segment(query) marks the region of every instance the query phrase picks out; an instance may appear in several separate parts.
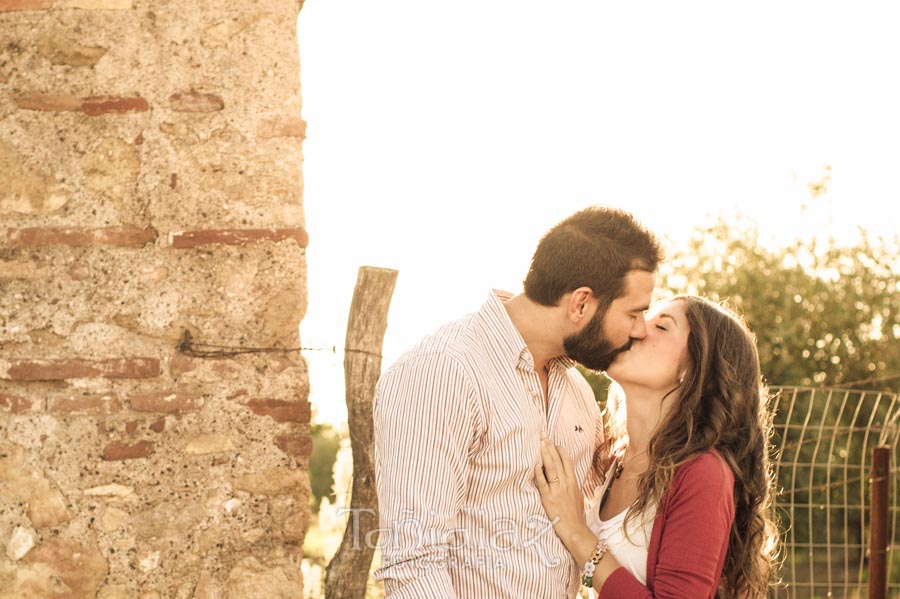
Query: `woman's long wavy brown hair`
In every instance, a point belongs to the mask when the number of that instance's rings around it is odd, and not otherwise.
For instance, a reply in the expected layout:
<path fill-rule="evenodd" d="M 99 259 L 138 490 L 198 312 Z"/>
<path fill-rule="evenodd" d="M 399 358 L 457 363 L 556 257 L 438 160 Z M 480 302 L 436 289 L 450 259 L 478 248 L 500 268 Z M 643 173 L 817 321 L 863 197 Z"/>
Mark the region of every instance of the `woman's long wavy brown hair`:
<path fill-rule="evenodd" d="M 674 391 L 680 395 L 651 439 L 649 446 L 650 466 L 639 481 L 639 496 L 629 508 L 628 519 L 664 497 L 678 467 L 698 455 L 713 448 L 719 451 L 734 473 L 735 518 L 732 527 L 718 595 L 724 599 L 755 599 L 765 597 L 774 574 L 778 535 L 773 515 L 772 493 L 773 479 L 770 463 L 771 419 L 768 407 L 768 392 L 762 380 L 755 337 L 739 315 L 724 305 L 696 296 L 680 295 L 671 299 L 683 301 L 690 330 L 687 343 L 688 368 L 683 380 Z M 624 406 L 620 388 L 614 384 L 607 405 L 607 443 L 595 457 L 595 466 L 606 472 L 612 455 L 626 438 L 622 416 Z"/>

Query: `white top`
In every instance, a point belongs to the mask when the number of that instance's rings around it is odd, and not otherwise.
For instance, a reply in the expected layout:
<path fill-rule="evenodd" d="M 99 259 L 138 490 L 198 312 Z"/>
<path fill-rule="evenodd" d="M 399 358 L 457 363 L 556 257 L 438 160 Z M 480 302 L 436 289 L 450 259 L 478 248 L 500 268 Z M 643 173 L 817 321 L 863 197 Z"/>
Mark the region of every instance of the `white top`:
<path fill-rule="evenodd" d="M 608 472 L 605 483 L 598 486 L 591 500 L 585 500 L 586 520 L 587 525 L 600 540 L 607 542 L 607 552 L 613 556 L 620 565 L 624 567 L 643 584 L 646 584 L 646 570 L 649 544 L 656 511 L 655 506 L 648 506 L 643 512 L 632 517 L 628 523 L 626 537 L 625 530 L 625 518 L 627 509 L 617 514 L 608 520 L 601 520 L 599 513 L 600 503 L 605 491 L 613 477 L 612 472 Z"/>

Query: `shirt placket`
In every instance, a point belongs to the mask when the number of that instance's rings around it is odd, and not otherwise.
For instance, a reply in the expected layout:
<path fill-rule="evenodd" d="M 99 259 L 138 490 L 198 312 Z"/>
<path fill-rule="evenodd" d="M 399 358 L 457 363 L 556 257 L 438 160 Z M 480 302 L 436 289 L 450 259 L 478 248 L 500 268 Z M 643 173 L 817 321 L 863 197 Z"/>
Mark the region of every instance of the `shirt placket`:
<path fill-rule="evenodd" d="M 534 411 L 541 417 L 542 429 L 549 434 L 547 414 L 544 405 L 543 392 L 538 374 L 534 371 L 532 359 L 527 349 L 522 351 L 518 365 L 518 372 L 525 392 L 529 399 L 529 403 Z"/>
<path fill-rule="evenodd" d="M 533 366 L 533 361 L 527 349 L 522 351 L 517 367 L 518 373 L 524 389 L 528 397 L 530 405 L 542 422 L 542 430 L 557 443 L 557 435 L 553 434 L 562 404 L 563 378 L 554 366 L 548 374 L 548 402 L 545 407 L 544 395 L 539 376 Z M 578 580 L 569 573 L 565 580 L 560 581 L 567 597 L 575 598 L 580 587 Z"/>
<path fill-rule="evenodd" d="M 548 395 L 547 426 L 548 434 L 558 442 L 562 441 L 562 439 L 558 439 L 555 433 L 564 401 L 564 378 L 556 364 L 550 366 L 548 374 Z"/>

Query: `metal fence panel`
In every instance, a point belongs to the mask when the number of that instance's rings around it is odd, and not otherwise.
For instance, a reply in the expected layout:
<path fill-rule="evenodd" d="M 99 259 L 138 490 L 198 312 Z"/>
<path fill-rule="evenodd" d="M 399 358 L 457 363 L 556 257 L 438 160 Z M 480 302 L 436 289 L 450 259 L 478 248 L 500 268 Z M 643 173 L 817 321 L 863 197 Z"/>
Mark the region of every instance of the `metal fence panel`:
<path fill-rule="evenodd" d="M 887 445 L 891 452 L 890 504 L 889 508 L 888 597 L 900 599 L 900 556 L 897 552 L 898 543 L 897 444 L 900 419 L 900 396 L 894 393 L 831 388 L 789 387 L 771 387 L 774 431 L 772 440 L 775 451 L 776 506 L 781 530 L 783 559 L 780 583 L 772 588 L 771 596 L 777 598 L 803 599 L 834 598 L 868 598 L 868 569 L 870 484 L 872 448 Z"/>

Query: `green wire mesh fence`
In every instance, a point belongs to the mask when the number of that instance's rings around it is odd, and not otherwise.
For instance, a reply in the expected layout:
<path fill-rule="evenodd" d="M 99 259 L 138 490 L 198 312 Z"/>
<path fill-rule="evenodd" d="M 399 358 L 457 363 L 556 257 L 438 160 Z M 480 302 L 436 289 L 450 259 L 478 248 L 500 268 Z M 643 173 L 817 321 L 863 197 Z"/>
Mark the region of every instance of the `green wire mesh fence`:
<path fill-rule="evenodd" d="M 773 398 L 776 495 L 775 499 L 782 535 L 781 583 L 772 588 L 771 597 L 796 599 L 833 598 L 869 598 L 869 558 L 872 454 L 875 447 L 887 447 L 890 453 L 889 500 L 886 521 L 888 546 L 886 565 L 887 587 L 885 597 L 900 598 L 900 557 L 896 550 L 898 546 L 897 442 L 900 429 L 900 396 L 893 393 L 827 388 L 771 387 Z"/>

